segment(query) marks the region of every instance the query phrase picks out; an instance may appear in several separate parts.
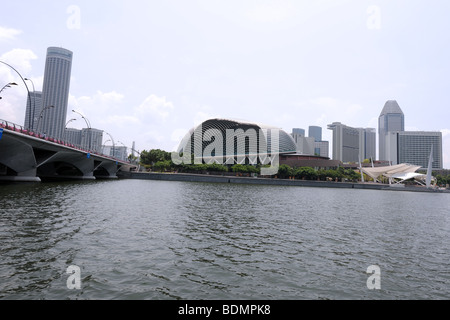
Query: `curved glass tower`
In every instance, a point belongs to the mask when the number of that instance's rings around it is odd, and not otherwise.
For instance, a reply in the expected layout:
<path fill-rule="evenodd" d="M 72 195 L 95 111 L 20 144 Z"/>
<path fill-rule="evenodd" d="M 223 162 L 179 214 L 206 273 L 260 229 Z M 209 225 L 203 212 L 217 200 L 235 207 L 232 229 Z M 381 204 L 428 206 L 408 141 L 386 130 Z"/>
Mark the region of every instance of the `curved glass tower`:
<path fill-rule="evenodd" d="M 41 133 L 45 134 L 49 137 L 60 139 L 64 139 L 64 133 L 69 95 L 70 82 L 72 62 L 73 53 L 67 49 L 55 47 L 48 47 L 47 53 L 42 94 L 42 107 L 40 117 L 37 130 Z"/>

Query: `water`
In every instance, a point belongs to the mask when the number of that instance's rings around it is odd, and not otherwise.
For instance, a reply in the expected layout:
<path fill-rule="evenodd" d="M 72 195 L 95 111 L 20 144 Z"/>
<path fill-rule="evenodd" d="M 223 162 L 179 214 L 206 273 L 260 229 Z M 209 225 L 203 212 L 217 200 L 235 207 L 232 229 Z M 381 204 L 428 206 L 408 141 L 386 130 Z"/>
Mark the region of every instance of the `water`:
<path fill-rule="evenodd" d="M 224 299 L 291 300 L 296 299 L 450 299 L 450 195 L 438 194 L 363 190 L 222 184 L 132 180 L 0 185 L 0 299 Z M 81 289 L 69 290 L 67 268 L 73 265 L 81 268 Z M 379 266 L 381 290 L 369 290 L 367 268 L 372 265 Z"/>

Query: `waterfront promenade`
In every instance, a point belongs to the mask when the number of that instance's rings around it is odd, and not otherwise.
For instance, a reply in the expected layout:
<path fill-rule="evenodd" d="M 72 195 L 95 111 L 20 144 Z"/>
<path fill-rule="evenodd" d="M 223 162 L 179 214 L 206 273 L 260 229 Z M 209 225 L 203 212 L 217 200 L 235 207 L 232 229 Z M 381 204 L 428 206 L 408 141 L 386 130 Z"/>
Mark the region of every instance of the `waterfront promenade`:
<path fill-rule="evenodd" d="M 215 183 L 251 184 L 256 185 L 278 185 L 287 186 L 310 187 L 335 188 L 360 189 L 382 190 L 395 191 L 428 192 L 441 193 L 450 193 L 450 190 L 434 189 L 430 189 L 420 186 L 414 186 L 392 185 L 369 182 L 364 183 L 358 182 L 343 182 L 327 181 L 305 180 L 297 180 L 270 178 L 252 177 L 233 176 L 206 174 L 174 173 L 142 172 L 118 172 L 119 179 L 132 179 L 151 180 L 174 181 L 196 182 Z"/>

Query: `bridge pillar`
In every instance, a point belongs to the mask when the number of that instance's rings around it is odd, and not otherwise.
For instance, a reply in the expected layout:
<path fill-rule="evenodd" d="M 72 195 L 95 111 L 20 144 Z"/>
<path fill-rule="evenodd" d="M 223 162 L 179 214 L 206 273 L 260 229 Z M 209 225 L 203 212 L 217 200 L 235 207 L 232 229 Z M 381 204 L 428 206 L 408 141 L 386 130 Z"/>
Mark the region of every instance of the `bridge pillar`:
<path fill-rule="evenodd" d="M 95 170 L 95 174 L 96 178 L 101 179 L 115 179 L 119 178 L 117 176 L 118 166 L 116 162 L 110 161 L 100 161 L 96 166 Z"/>
<path fill-rule="evenodd" d="M 94 171 L 94 160 L 85 153 L 75 153 L 68 151 L 59 151 L 43 162 L 38 166 L 37 175 L 43 179 L 70 179 L 91 180 L 95 180 Z"/>
<path fill-rule="evenodd" d="M 38 182 L 41 180 L 36 175 L 37 163 L 31 146 L 11 136 L 9 139 L 0 139 L 0 164 L 6 167 L 4 170 L 3 174 L 0 174 L 0 180 L 5 181 L 23 181 Z"/>

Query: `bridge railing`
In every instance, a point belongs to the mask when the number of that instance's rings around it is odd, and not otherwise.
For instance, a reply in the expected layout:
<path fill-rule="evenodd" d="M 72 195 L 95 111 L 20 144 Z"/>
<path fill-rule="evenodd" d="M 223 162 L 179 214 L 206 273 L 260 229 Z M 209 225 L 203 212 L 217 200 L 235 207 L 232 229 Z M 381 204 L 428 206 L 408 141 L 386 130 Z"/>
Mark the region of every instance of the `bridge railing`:
<path fill-rule="evenodd" d="M 118 159 L 109 155 L 104 154 L 95 150 L 89 150 L 85 148 L 82 148 L 82 146 L 69 143 L 62 140 L 51 137 L 49 137 L 44 134 L 36 133 L 23 127 L 23 126 L 1 119 L 0 120 L 0 128 L 6 129 L 26 135 L 34 137 L 55 143 L 81 151 L 89 153 L 93 155 L 96 155 L 108 158 L 113 160 L 130 163 L 130 162 L 126 160 Z"/>

